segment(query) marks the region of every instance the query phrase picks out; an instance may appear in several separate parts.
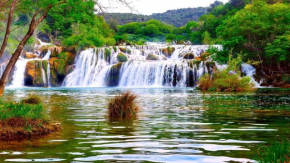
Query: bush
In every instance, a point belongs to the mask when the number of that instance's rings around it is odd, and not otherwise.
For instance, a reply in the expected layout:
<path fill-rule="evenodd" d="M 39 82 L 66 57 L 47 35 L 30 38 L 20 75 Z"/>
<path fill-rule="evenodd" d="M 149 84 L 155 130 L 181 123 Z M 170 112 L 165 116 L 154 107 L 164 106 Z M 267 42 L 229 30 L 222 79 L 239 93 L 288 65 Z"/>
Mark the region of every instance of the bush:
<path fill-rule="evenodd" d="M 217 70 L 212 76 L 208 74 L 203 75 L 200 79 L 199 84 L 200 89 L 203 90 L 214 91 L 212 90 L 221 91 L 244 91 L 251 90 L 253 89 L 253 85 L 251 82 L 251 78 L 249 77 L 241 77 L 241 72 L 239 71 L 242 61 L 241 62 L 241 57 L 239 56 L 236 58 L 232 58 L 232 56 L 230 53 L 229 58 L 228 65 L 227 69 L 221 70 Z"/>
<path fill-rule="evenodd" d="M 277 141 L 273 142 L 271 146 L 263 146 L 258 149 L 257 154 L 255 158 L 259 163 L 286 163 L 290 161 L 290 144 L 289 140 L 279 140 L 281 141 Z"/>
<path fill-rule="evenodd" d="M 118 95 L 109 102 L 108 107 L 108 116 L 110 119 L 119 118 L 132 118 L 136 117 L 139 108 L 135 102 L 137 95 L 136 95 L 130 91 L 126 91 L 128 92 L 120 93 L 122 94 Z"/>
<path fill-rule="evenodd" d="M 47 120 L 48 118 L 47 110 L 45 109 L 41 103 L 39 103 L 39 99 L 35 98 L 28 98 L 30 99 L 23 100 L 20 102 L 5 102 L 2 100 L 0 100 L 0 112 L 1 112 L 0 116 L 0 120 L 4 120 L 12 118 L 17 118 L 32 119 L 36 119 Z M 33 105 L 29 104 L 32 103 L 33 103 Z M 34 104 L 37 103 L 39 104 Z"/>

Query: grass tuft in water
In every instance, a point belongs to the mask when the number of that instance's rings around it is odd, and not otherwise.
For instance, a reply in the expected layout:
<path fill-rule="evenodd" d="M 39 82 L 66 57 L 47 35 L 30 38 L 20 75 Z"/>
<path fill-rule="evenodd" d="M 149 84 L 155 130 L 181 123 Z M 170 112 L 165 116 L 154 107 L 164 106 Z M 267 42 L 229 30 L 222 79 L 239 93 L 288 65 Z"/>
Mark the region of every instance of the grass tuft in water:
<path fill-rule="evenodd" d="M 256 160 L 260 163 L 289 163 L 290 161 L 290 141 L 288 140 L 281 140 L 279 141 L 275 141 L 270 145 L 272 146 L 263 146 L 258 149 L 257 154 L 255 157 L 255 161 Z"/>
<path fill-rule="evenodd" d="M 111 100 L 108 105 L 108 116 L 110 119 L 119 118 L 132 118 L 136 117 L 137 113 L 139 110 L 139 108 L 135 101 L 137 97 L 137 95 L 130 91 L 128 91 L 118 95 L 112 99 Z"/>
<path fill-rule="evenodd" d="M 42 103 L 41 99 L 37 96 L 33 95 L 29 95 L 29 97 L 21 101 L 24 103 L 27 104 L 42 104 Z"/>

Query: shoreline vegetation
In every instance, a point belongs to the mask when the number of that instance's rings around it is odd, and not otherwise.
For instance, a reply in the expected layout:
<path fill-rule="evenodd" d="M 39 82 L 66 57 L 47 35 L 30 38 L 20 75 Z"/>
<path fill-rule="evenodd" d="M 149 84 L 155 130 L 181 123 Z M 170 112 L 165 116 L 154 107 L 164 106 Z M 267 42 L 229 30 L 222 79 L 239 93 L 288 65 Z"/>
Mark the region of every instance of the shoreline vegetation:
<path fill-rule="evenodd" d="M 19 102 L 10 102 L 4 101 L 0 98 L 0 113 L 1 111 L 0 120 L 0 141 L 7 141 L 18 140 L 29 139 L 43 135 L 47 135 L 52 132 L 58 131 L 61 127 L 59 123 L 54 123 L 50 121 L 49 116 L 47 111 L 44 107 L 39 98 L 35 96 L 31 96 Z"/>
<path fill-rule="evenodd" d="M 222 70 L 215 69 L 213 73 L 211 74 L 204 74 L 200 79 L 197 89 L 204 91 L 209 91 L 226 92 L 245 91 L 249 91 L 254 90 L 254 85 L 251 81 L 251 78 L 246 76 L 245 77 L 241 77 L 241 73 L 240 68 L 241 70 L 242 60 L 241 55 L 237 55 L 239 56 L 237 58 L 233 58 L 233 56 L 231 52 L 229 55 L 227 68 L 226 68 Z"/>

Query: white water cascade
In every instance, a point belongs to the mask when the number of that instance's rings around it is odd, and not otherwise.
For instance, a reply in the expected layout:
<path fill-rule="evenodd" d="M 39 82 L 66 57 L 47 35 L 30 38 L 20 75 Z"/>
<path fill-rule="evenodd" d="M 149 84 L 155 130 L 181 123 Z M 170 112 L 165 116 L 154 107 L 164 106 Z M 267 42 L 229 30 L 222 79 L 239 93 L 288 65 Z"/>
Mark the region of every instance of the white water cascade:
<path fill-rule="evenodd" d="M 16 62 L 15 67 L 13 73 L 12 81 L 9 87 L 22 87 L 24 86 L 24 82 L 26 66 L 29 61 L 37 61 L 35 60 L 42 61 L 47 61 L 50 57 L 51 53 L 52 52 L 48 51 L 43 58 L 38 58 L 28 59 L 20 57 L 18 61 Z M 48 86 L 49 86 L 50 81 L 49 83 L 50 78 L 47 73 L 47 76 L 46 74 L 43 67 L 42 63 L 41 62 L 42 73 L 42 77 L 45 85 Z M 49 67 L 50 69 L 49 63 L 49 61 L 47 67 L 47 72 L 49 71 L 50 73 Z"/>
<path fill-rule="evenodd" d="M 254 75 L 256 74 L 256 70 L 252 65 L 246 64 L 242 64 L 241 68 L 243 73 L 247 74 L 245 75 L 250 77 L 252 82 L 256 88 L 260 87 L 260 85 L 256 80 L 255 82 Z"/>
<path fill-rule="evenodd" d="M 131 87 L 182 87 L 195 86 L 198 79 L 202 74 L 211 72 L 211 67 L 206 65 L 207 64 L 198 60 L 194 65 L 192 60 L 183 59 L 183 56 L 189 53 L 194 54 L 195 58 L 199 56 L 210 47 L 206 45 L 193 46 L 187 45 L 175 45 L 169 46 L 175 50 L 170 56 L 163 54 L 163 50 L 168 48 L 168 46 L 164 44 L 148 44 L 147 46 L 125 47 L 116 47 L 93 49 L 88 49 L 80 53 L 75 60 L 75 67 L 73 71 L 67 75 L 63 83 L 63 86 L 70 87 L 104 87 L 108 86 Z M 118 62 L 117 56 L 121 53 L 127 56 L 128 61 L 122 63 Z M 146 57 L 153 54 L 157 59 L 150 60 Z M 109 48 L 110 54 L 109 58 L 106 52 Z M 215 46 L 221 50 L 221 46 Z"/>

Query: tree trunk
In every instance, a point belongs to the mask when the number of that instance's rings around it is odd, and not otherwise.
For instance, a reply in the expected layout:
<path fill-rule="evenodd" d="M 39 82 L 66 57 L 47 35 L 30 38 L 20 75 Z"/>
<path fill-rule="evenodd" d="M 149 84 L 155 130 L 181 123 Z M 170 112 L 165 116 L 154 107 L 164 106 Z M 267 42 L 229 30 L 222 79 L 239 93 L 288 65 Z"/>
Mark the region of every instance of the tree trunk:
<path fill-rule="evenodd" d="M 13 0 L 11 5 L 9 13 L 7 22 L 6 31 L 3 41 L 0 51 L 0 60 L 2 56 L 7 45 L 8 37 L 9 39 L 10 29 L 12 22 L 14 12 L 17 1 L 18 0 Z"/>

